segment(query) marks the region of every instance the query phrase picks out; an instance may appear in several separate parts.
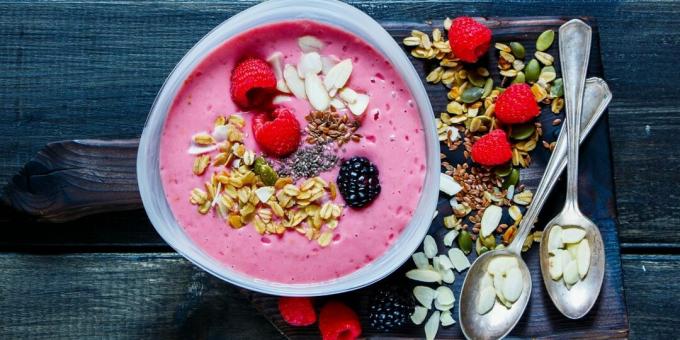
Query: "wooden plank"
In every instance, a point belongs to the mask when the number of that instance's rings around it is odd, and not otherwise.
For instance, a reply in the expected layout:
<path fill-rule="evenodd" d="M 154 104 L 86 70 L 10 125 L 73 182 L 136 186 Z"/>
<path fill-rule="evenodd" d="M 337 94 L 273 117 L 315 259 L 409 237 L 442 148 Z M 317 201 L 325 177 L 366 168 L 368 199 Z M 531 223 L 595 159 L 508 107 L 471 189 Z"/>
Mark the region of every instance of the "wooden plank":
<path fill-rule="evenodd" d="M 234 3 L 157 1 L 134 3 L 65 2 L 6 2 L 0 4 L 0 29 L 3 33 L 0 56 L 0 183 L 5 183 L 45 144 L 54 140 L 84 138 L 129 138 L 138 136 L 156 92 L 167 74 L 190 46 L 221 21 L 257 2 L 241 1 Z M 677 182 L 680 161 L 674 136 L 680 134 L 680 121 L 675 113 L 680 111 L 678 101 L 679 89 L 675 81 L 680 75 L 680 69 L 666 67 L 680 52 L 679 36 L 680 17 L 668 13 L 680 13 L 680 3 L 659 1 L 618 3 L 600 2 L 574 4 L 517 2 L 513 3 L 430 1 L 392 3 L 386 0 L 352 2 L 371 15 L 386 22 L 407 20 L 415 22 L 462 14 L 503 16 L 522 15 L 594 15 L 600 25 L 602 52 L 606 74 L 614 93 L 610 116 L 622 242 L 651 242 L 680 243 L 680 234 L 667 225 L 676 225 L 680 217 L 679 199 L 667 184 Z M 663 196 L 665 204 L 638 204 L 657 201 Z M 132 215 L 131 224 L 139 221 Z M 142 222 L 141 229 L 150 230 Z"/>
<path fill-rule="evenodd" d="M 118 337 L 133 339 L 209 339 L 224 338 L 247 339 L 273 339 L 281 337 L 254 308 L 250 306 L 238 289 L 211 276 L 176 254 L 154 253 L 150 254 L 79 254 L 46 256 L 34 255 L 0 254 L 0 294 L 3 306 L 0 310 L 0 337 L 7 339 L 73 339 Z"/>
<path fill-rule="evenodd" d="M 0 337 L 5 338 L 71 338 L 75 339 L 116 336 L 131 338 L 213 338 L 272 339 L 280 337 L 277 332 L 246 302 L 237 289 L 210 276 L 176 254 L 155 253 L 143 254 L 114 253 L 48 255 L 0 254 L 0 295 L 5 308 L 0 308 Z M 676 337 L 675 324 L 677 320 L 674 303 L 680 299 L 680 284 L 667 278 L 680 277 L 680 255 L 624 255 L 622 258 L 632 337 L 650 339 L 668 339 Z"/>

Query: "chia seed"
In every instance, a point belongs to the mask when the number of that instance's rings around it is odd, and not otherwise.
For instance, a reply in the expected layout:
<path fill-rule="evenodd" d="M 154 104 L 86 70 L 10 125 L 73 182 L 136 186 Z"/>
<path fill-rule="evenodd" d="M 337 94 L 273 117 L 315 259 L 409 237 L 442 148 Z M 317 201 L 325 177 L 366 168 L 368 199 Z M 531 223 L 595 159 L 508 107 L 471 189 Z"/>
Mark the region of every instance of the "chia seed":
<path fill-rule="evenodd" d="M 332 169 L 337 164 L 338 160 L 335 150 L 330 144 L 321 145 L 317 145 L 300 147 L 296 152 L 276 164 L 278 175 L 284 177 L 288 176 L 296 180 L 302 178 L 309 178 L 317 176 L 322 172 Z"/>

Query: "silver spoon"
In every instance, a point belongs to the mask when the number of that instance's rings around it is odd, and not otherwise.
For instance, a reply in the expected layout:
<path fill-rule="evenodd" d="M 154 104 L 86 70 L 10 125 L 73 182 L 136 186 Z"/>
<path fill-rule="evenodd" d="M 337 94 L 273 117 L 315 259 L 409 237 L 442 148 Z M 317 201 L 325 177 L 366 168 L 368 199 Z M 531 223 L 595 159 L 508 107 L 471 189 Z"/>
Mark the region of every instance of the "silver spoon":
<path fill-rule="evenodd" d="M 548 195 L 557 181 L 559 175 L 566 166 L 566 134 L 560 134 L 542 179 L 519 227 L 518 234 L 509 247 L 504 250 L 491 251 L 479 256 L 469 269 L 460 294 L 460 302 L 459 321 L 464 335 L 470 339 L 495 339 L 504 337 L 512 330 L 521 317 L 526 307 L 531 291 L 532 283 L 524 262 L 519 254 L 533 223 L 543 206 Z M 522 294 L 509 310 L 497 302 L 491 311 L 483 315 L 477 313 L 476 308 L 480 281 L 486 270 L 488 263 L 493 257 L 504 255 L 516 256 L 522 269 L 524 286 Z M 582 135 L 581 142 L 586 137 L 603 113 L 611 99 L 611 93 L 606 83 L 601 78 L 590 78 L 587 82 L 584 96 L 583 117 L 581 124 Z"/>
<path fill-rule="evenodd" d="M 578 173 L 579 131 L 578 127 L 581 119 L 581 108 L 585 76 L 590 52 L 591 38 L 591 27 L 579 20 L 571 20 L 560 27 L 559 34 L 559 46 L 564 86 L 566 113 L 566 128 L 568 139 L 567 150 L 568 158 L 566 202 L 562 211 L 549 222 L 544 230 L 540 250 L 540 260 L 543 279 L 548 293 L 556 308 L 565 316 L 572 319 L 579 319 L 588 313 L 598 298 L 603 280 L 605 262 L 603 241 L 598 227 L 580 211 L 578 203 Z M 549 265 L 548 240 L 550 232 L 555 225 L 580 227 L 586 231 L 586 238 L 589 243 L 591 252 L 589 269 L 586 276 L 569 290 L 562 281 L 552 281 L 549 272 Z"/>

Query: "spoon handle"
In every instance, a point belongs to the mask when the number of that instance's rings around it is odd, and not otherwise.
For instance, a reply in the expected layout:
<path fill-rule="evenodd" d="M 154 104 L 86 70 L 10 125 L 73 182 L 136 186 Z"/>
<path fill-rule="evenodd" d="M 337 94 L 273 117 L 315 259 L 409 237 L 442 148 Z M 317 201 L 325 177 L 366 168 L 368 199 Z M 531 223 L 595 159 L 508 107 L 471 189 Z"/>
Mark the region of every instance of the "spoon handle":
<path fill-rule="evenodd" d="M 531 230 L 533 225 L 547 198 L 567 164 L 566 155 L 567 151 L 566 138 L 566 134 L 559 134 L 556 145 L 548 162 L 545 169 L 544 174 L 534 194 L 532 201 L 527 210 L 518 228 L 518 234 L 509 246 L 510 250 L 516 253 L 520 253 L 525 240 Z M 607 106 L 612 99 L 612 95 L 606 83 L 600 78 L 593 77 L 587 80 L 584 93 L 583 114 L 580 126 L 581 134 L 581 143 L 585 139 L 604 112 Z"/>
<path fill-rule="evenodd" d="M 581 20 L 573 19 L 561 26 L 559 30 L 559 46 L 562 72 L 563 76 L 566 114 L 567 148 L 567 186 L 565 210 L 578 211 L 578 196 L 577 192 L 578 180 L 578 152 L 580 136 L 580 124 L 585 80 L 590 52 L 592 31 L 590 27 Z"/>

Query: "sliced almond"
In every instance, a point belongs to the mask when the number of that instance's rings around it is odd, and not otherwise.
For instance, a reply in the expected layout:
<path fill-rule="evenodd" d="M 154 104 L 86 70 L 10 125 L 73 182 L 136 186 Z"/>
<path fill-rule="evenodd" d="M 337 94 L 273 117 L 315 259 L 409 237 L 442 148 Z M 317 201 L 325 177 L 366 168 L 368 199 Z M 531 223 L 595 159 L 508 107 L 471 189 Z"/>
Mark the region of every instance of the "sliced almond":
<path fill-rule="evenodd" d="M 513 205 L 508 208 L 508 212 L 510 216 L 514 221 L 518 221 L 521 220 L 522 216 L 522 215 L 521 211 L 517 205 Z M 508 188 L 509 193 L 510 192 L 510 188 Z M 511 197 L 507 199 L 511 199 L 513 197 Z"/>
<path fill-rule="evenodd" d="M 506 300 L 504 296 L 503 297 L 503 293 L 502 289 L 504 284 L 504 275 L 495 275 L 493 279 L 493 285 L 495 293 L 499 300 L 505 304 Z"/>
<path fill-rule="evenodd" d="M 441 286 L 436 289 L 436 300 L 442 305 L 449 305 L 454 303 L 455 301 L 454 295 L 452 291 L 449 287 L 445 286 Z"/>
<path fill-rule="evenodd" d="M 467 257 L 460 249 L 456 248 L 449 249 L 448 255 L 456 271 L 460 272 L 470 267 L 470 263 Z"/>
<path fill-rule="evenodd" d="M 481 289 L 477 301 L 477 307 L 476 309 L 478 314 L 483 315 L 489 312 L 493 307 L 495 303 L 496 297 L 495 289 L 491 286 L 486 286 Z"/>
<path fill-rule="evenodd" d="M 443 270 L 453 269 L 454 267 L 450 260 L 450 258 L 446 255 L 440 255 L 437 257 L 439 260 L 439 262 Z"/>
<path fill-rule="evenodd" d="M 288 95 L 278 95 L 273 98 L 272 103 L 276 105 L 277 104 L 281 104 L 283 103 L 292 101 L 292 96 Z"/>
<path fill-rule="evenodd" d="M 322 74 L 327 75 L 330 70 L 341 61 L 334 55 L 329 55 L 327 56 L 323 56 L 321 57 L 322 65 Z"/>
<path fill-rule="evenodd" d="M 446 311 L 441 313 L 440 318 L 441 325 L 445 327 L 452 325 L 456 323 L 452 316 L 451 312 L 450 311 Z"/>
<path fill-rule="evenodd" d="M 442 278 L 440 274 L 436 271 L 432 269 L 414 269 L 406 272 L 406 277 L 412 280 L 422 282 L 441 282 Z"/>
<path fill-rule="evenodd" d="M 448 247 L 450 247 L 452 246 L 454 241 L 459 234 L 460 233 L 456 230 L 451 230 L 444 236 L 443 241 L 444 245 Z"/>
<path fill-rule="evenodd" d="M 571 260 L 564 269 L 563 274 L 564 281 L 567 285 L 568 289 L 569 287 L 578 282 L 579 278 L 578 268 L 577 261 L 573 260 Z"/>
<path fill-rule="evenodd" d="M 481 232 L 482 237 L 486 237 L 490 235 L 498 226 L 500 222 L 502 215 L 502 210 L 499 206 L 491 205 L 485 209 L 482 217 L 481 224 L 481 229 L 480 234 Z"/>
<path fill-rule="evenodd" d="M 226 140 L 229 132 L 229 126 L 225 125 L 217 125 L 219 126 L 215 126 L 213 130 L 212 135 L 216 142 L 222 142 Z"/>
<path fill-rule="evenodd" d="M 350 59 L 345 59 L 335 65 L 329 70 L 324 79 L 324 84 L 327 90 L 336 89 L 340 89 L 344 87 L 349 79 L 353 69 L 352 60 Z"/>
<path fill-rule="evenodd" d="M 550 256 L 548 260 L 549 272 L 552 279 L 553 280 L 559 280 L 562 276 L 563 273 L 562 262 L 561 256 Z"/>
<path fill-rule="evenodd" d="M 327 110 L 330 105 L 330 98 L 320 78 L 315 74 L 311 73 L 307 73 L 306 77 L 304 81 L 306 94 L 309 101 L 311 105 L 315 110 L 319 111 L 323 111 Z"/>
<path fill-rule="evenodd" d="M 187 152 L 192 155 L 198 155 L 208 153 L 213 151 L 217 149 L 218 145 L 217 144 L 209 145 L 199 145 L 192 143 Z"/>
<path fill-rule="evenodd" d="M 440 190 L 450 196 L 454 196 L 455 195 L 462 190 L 461 185 L 456 182 L 453 177 L 448 175 L 444 173 L 440 173 Z"/>
<path fill-rule="evenodd" d="M 361 116 L 366 110 L 368 106 L 370 98 L 368 95 L 364 94 L 358 94 L 355 102 L 350 104 L 348 104 L 348 106 L 351 112 L 356 116 Z"/>
<path fill-rule="evenodd" d="M 577 251 L 579 243 L 568 243 L 570 244 L 566 244 L 566 250 L 570 258 L 571 259 L 576 260 L 577 256 Z"/>
<path fill-rule="evenodd" d="M 564 228 L 562 234 L 562 239 L 564 243 L 577 243 L 581 241 L 585 236 L 586 233 L 584 229 L 577 227 L 570 227 L 568 228 Z"/>
<path fill-rule="evenodd" d="M 330 104 L 331 106 L 337 110 L 340 110 L 346 108 L 346 107 L 345 103 L 341 100 L 335 97 L 331 99 Z"/>
<path fill-rule="evenodd" d="M 347 104 L 351 104 L 356 103 L 358 95 L 359 94 L 350 88 L 343 88 L 338 92 L 338 96 Z"/>
<path fill-rule="evenodd" d="M 563 230 L 560 225 L 556 225 L 551 228 L 551 229 L 550 233 L 548 237 L 548 250 L 551 251 L 563 247 L 563 240 L 562 236 Z"/>
<path fill-rule="evenodd" d="M 440 311 L 434 311 L 426 323 L 424 327 L 425 332 L 426 340 L 434 340 L 438 331 L 438 330 L 440 323 Z"/>
<path fill-rule="evenodd" d="M 314 74 L 316 75 L 320 73 L 322 69 L 322 64 L 320 55 L 316 52 L 310 52 L 302 55 L 298 64 L 297 67 L 298 76 L 304 80 L 309 74 Z"/>
<path fill-rule="evenodd" d="M 489 263 L 487 268 L 487 272 L 492 275 L 495 276 L 503 275 L 508 269 L 518 266 L 518 260 L 513 256 L 495 256 Z"/>
<path fill-rule="evenodd" d="M 441 277 L 442 275 L 442 281 L 449 284 L 453 283 L 455 281 L 455 277 L 452 269 L 448 269 L 440 273 Z"/>
<path fill-rule="evenodd" d="M 313 52 L 319 52 L 324 47 L 324 43 L 317 38 L 311 35 L 303 36 L 298 39 L 298 45 L 304 53 Z"/>
<path fill-rule="evenodd" d="M 438 251 L 437 247 L 436 242 L 434 239 L 431 235 L 426 235 L 426 236 L 423 243 L 423 250 L 426 257 L 431 259 L 435 257 L 437 255 Z"/>
<path fill-rule="evenodd" d="M 523 289 L 523 283 L 522 274 L 521 270 L 517 267 L 513 267 L 508 270 L 505 278 L 503 284 L 503 295 L 509 302 L 514 303 L 520 296 Z"/>
<path fill-rule="evenodd" d="M 428 259 L 423 252 L 417 252 L 412 255 L 412 258 L 417 269 L 427 269 L 431 266 Z"/>
<path fill-rule="evenodd" d="M 274 194 L 276 190 L 273 186 L 266 186 L 258 188 L 254 191 L 260 202 L 268 202 L 269 200 Z"/>
<path fill-rule="evenodd" d="M 286 65 L 284 68 L 283 74 L 286 84 L 292 94 L 293 93 L 298 99 L 305 99 L 307 98 L 305 90 L 305 84 L 303 80 L 299 76 L 297 71 L 295 67 L 291 65 Z"/>
<path fill-rule="evenodd" d="M 583 279 L 587 274 L 589 269 L 591 253 L 589 243 L 587 239 L 582 239 L 579 244 L 577 251 L 577 267 L 580 278 Z"/>
<path fill-rule="evenodd" d="M 453 303 L 447 304 L 443 304 L 439 302 L 435 299 L 434 304 L 435 309 L 439 311 L 448 311 L 452 309 L 454 305 Z"/>
<path fill-rule="evenodd" d="M 413 294 L 417 301 L 421 303 L 421 305 L 428 309 L 432 309 L 432 303 L 437 295 L 437 291 L 429 287 L 425 286 L 416 286 L 413 290 Z"/>
<path fill-rule="evenodd" d="M 283 54 L 278 51 L 270 55 L 267 60 L 272 66 L 277 82 L 276 86 L 278 91 L 285 93 L 291 93 L 287 85 L 283 76 Z"/>
<path fill-rule="evenodd" d="M 480 288 L 483 288 L 489 286 L 493 287 L 493 278 L 489 273 L 485 273 L 480 281 Z"/>
<path fill-rule="evenodd" d="M 424 307 L 420 306 L 416 306 L 413 313 L 412 313 L 410 317 L 412 322 L 416 325 L 420 325 L 425 319 L 427 315 L 428 309 Z"/>

